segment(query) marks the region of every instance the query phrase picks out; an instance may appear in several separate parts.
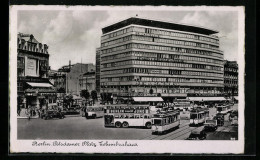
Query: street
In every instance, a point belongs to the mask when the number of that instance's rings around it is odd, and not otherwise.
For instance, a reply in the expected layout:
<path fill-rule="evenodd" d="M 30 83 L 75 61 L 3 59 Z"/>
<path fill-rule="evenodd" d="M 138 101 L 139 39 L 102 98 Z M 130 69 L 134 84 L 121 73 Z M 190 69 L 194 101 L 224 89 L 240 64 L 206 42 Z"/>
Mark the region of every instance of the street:
<path fill-rule="evenodd" d="M 189 120 L 181 120 L 180 128 L 173 131 L 164 135 L 152 135 L 150 129 L 136 128 L 104 128 L 104 118 L 92 119 L 86 119 L 85 117 L 77 116 L 67 116 L 63 119 L 52 119 L 48 120 L 40 119 L 33 119 L 29 120 L 27 119 L 18 119 L 18 139 L 42 139 L 46 140 L 57 139 L 105 139 L 110 140 L 114 139 L 142 140 L 161 140 L 174 139 L 178 140 L 185 139 L 189 136 L 190 132 L 198 127 L 189 127 Z M 225 117 L 225 125 L 218 128 L 218 130 L 225 130 L 230 128 L 230 123 L 228 120 L 228 114 Z M 207 135 L 207 139 L 218 139 L 216 132 L 208 132 Z M 210 108 L 210 116 L 216 114 L 216 108 Z M 236 104 L 233 109 L 237 108 Z"/>

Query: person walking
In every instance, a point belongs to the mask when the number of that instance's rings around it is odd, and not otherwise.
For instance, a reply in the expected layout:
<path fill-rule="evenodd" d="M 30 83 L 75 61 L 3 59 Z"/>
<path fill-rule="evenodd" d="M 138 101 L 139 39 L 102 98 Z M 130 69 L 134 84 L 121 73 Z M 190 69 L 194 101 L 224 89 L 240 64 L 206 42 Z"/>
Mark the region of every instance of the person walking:
<path fill-rule="evenodd" d="M 27 109 L 27 112 L 28 120 L 32 119 L 31 118 L 31 106 L 29 105 Z"/>

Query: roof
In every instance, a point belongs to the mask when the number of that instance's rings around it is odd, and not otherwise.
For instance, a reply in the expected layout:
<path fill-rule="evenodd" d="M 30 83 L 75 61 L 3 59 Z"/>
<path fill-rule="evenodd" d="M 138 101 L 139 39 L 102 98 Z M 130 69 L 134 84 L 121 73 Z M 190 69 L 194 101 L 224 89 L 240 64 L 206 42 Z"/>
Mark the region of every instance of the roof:
<path fill-rule="evenodd" d="M 178 114 L 181 112 L 175 110 L 171 111 L 158 113 L 153 115 L 155 118 L 160 118 L 169 116 Z"/>
<path fill-rule="evenodd" d="M 147 26 L 161 28 L 175 30 L 190 32 L 202 34 L 209 35 L 218 33 L 218 32 L 213 30 L 202 27 L 200 27 L 189 25 L 180 24 L 169 22 L 165 22 L 157 20 L 145 19 L 133 17 L 127 19 L 114 24 L 110 25 L 106 27 L 102 28 L 102 33 L 104 34 L 132 24 Z"/>
<path fill-rule="evenodd" d="M 133 100 L 139 102 L 161 102 L 164 100 L 160 97 L 132 97 Z"/>
<path fill-rule="evenodd" d="M 49 88 L 54 86 L 48 83 L 38 83 L 32 82 L 28 82 L 26 83 L 32 87 L 44 87 Z"/>
<path fill-rule="evenodd" d="M 193 112 L 191 113 L 196 112 L 194 113 L 205 111 L 209 111 L 209 109 L 207 108 L 194 108 L 194 109 L 190 111 L 190 113 Z"/>
<path fill-rule="evenodd" d="M 188 97 L 190 101 L 225 101 L 227 100 L 223 97 Z"/>

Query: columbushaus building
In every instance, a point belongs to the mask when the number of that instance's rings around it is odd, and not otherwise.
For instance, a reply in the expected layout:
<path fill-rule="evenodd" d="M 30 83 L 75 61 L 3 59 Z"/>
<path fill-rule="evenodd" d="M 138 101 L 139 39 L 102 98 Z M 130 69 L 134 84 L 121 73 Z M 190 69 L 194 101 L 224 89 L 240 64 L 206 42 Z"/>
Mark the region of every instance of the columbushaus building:
<path fill-rule="evenodd" d="M 177 98 L 179 99 L 189 97 L 205 97 L 222 96 L 224 84 L 223 83 L 224 78 L 223 76 L 224 72 L 223 65 L 224 60 L 223 53 L 219 48 L 219 38 L 215 35 L 219 32 L 206 28 L 160 21 L 133 17 L 102 28 L 101 47 L 101 93 L 110 94 L 114 97 L 143 96 L 160 96 L 164 99 L 172 100 Z"/>

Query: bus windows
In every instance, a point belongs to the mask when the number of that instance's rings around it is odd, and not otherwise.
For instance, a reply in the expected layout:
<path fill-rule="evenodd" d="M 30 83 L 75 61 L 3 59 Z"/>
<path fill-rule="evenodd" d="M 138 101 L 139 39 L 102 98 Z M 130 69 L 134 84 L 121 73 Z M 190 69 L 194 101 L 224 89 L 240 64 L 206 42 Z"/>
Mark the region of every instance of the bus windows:
<path fill-rule="evenodd" d="M 124 118 L 124 115 L 120 115 L 120 118 Z"/>
<path fill-rule="evenodd" d="M 125 115 L 125 118 L 129 118 L 129 116 L 127 115 Z"/>
<path fill-rule="evenodd" d="M 197 114 L 191 114 L 190 117 L 190 119 L 196 119 L 197 118 Z"/>
<path fill-rule="evenodd" d="M 222 111 L 222 107 L 218 107 L 217 110 L 218 111 Z"/>
<path fill-rule="evenodd" d="M 129 117 L 130 119 L 134 119 L 134 115 L 130 115 Z"/>
<path fill-rule="evenodd" d="M 134 117 L 135 119 L 139 119 L 139 115 L 135 115 Z"/>
<path fill-rule="evenodd" d="M 114 117 L 117 118 L 119 118 L 119 115 L 115 115 Z"/>
<path fill-rule="evenodd" d="M 161 119 L 154 119 L 153 123 L 155 124 L 153 125 L 161 125 L 162 123 Z"/>
<path fill-rule="evenodd" d="M 141 115 L 140 114 L 140 118 L 143 118 L 145 116 Z"/>

